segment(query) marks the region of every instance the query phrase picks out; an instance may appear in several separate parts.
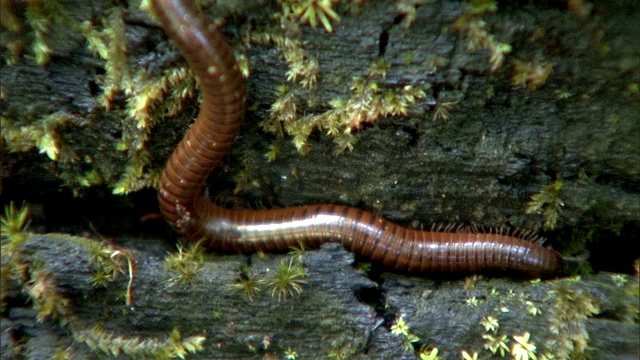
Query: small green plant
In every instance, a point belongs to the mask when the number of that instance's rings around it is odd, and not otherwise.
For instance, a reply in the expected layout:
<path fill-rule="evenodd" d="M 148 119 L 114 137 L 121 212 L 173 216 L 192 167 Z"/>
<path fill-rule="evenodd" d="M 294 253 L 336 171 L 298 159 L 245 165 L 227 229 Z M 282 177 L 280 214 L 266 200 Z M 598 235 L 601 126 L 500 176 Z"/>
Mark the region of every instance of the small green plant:
<path fill-rule="evenodd" d="M 499 324 L 498 319 L 492 316 L 487 316 L 481 320 L 481 324 L 487 332 L 491 332 L 495 333 L 497 332 L 499 328 Z"/>
<path fill-rule="evenodd" d="M 413 343 L 420 341 L 419 337 L 411 333 L 409 325 L 404 321 L 404 316 L 400 316 L 396 321 L 391 327 L 391 333 L 402 336 L 404 348 L 407 350 L 413 350 Z"/>
<path fill-rule="evenodd" d="M 27 236 L 26 229 L 28 229 L 30 208 L 24 202 L 18 209 L 13 202 L 12 202 L 4 207 L 4 215 L 0 219 L 0 233 L 3 243 L 3 251 L 6 243 L 7 249 L 10 253 L 15 250 L 15 247 L 25 240 Z"/>
<path fill-rule="evenodd" d="M 186 284 L 192 284 L 195 280 L 197 275 L 202 269 L 202 263 L 204 259 L 204 249 L 199 242 L 188 246 L 186 249 L 183 245 L 177 245 L 178 252 L 168 254 L 165 258 L 165 266 L 167 270 L 176 274 L 177 275 L 169 280 L 171 286 L 179 283 Z"/>
<path fill-rule="evenodd" d="M 420 358 L 420 360 L 440 360 L 441 358 L 438 354 L 439 351 L 437 347 L 429 349 L 425 348 L 421 349 L 419 353 L 418 354 Z"/>
<path fill-rule="evenodd" d="M 537 360 L 536 352 L 537 348 L 534 343 L 530 341 L 530 332 L 526 332 L 521 335 L 513 335 L 514 344 L 512 345 L 511 352 L 515 360 Z"/>
<path fill-rule="evenodd" d="M 597 298 L 585 290 L 573 288 L 572 283 L 581 279 L 578 277 L 564 280 L 557 285 L 550 293 L 553 298 L 552 306 L 549 310 L 550 320 L 550 325 L 549 329 L 556 339 L 561 339 L 558 343 L 552 350 L 555 356 L 560 359 L 573 357 L 571 355 L 582 354 L 587 348 L 589 337 L 586 327 L 586 322 L 587 318 L 599 312 L 599 307 L 597 303 Z"/>
<path fill-rule="evenodd" d="M 267 283 L 267 286 L 272 289 L 271 293 L 272 297 L 277 295 L 278 300 L 286 299 L 289 296 L 300 295 L 302 292 L 302 285 L 306 283 L 304 279 L 308 274 L 300 262 L 296 261 L 292 258 L 286 260 L 282 260 L 275 271 L 274 278 Z"/>
<path fill-rule="evenodd" d="M 85 343 L 91 350 L 99 350 L 103 352 L 117 357 L 123 354 L 136 358 L 145 358 L 150 356 L 156 358 L 162 359 L 169 358 L 177 358 L 184 359 L 187 354 L 201 351 L 204 349 L 203 344 L 206 338 L 203 336 L 198 335 L 182 338 L 180 331 L 174 328 L 167 339 L 150 338 L 128 337 L 118 336 L 111 332 L 104 330 L 101 326 L 96 326 L 91 329 L 75 331 L 73 335 L 77 342 Z"/>
<path fill-rule="evenodd" d="M 282 10 L 285 17 L 290 17 L 291 14 L 298 18 L 298 21 L 303 24 L 308 24 L 314 28 L 318 25 L 318 19 L 322 25 L 329 34 L 333 30 L 331 20 L 339 22 L 340 18 L 333 8 L 334 4 L 340 1 L 332 0 L 281 0 Z"/>
<path fill-rule="evenodd" d="M 247 265 L 241 269 L 240 273 L 240 277 L 235 283 L 231 285 L 231 288 L 236 291 L 241 292 L 245 296 L 251 301 L 253 301 L 253 297 L 260 291 L 262 286 L 265 282 L 264 280 L 260 280 L 256 279 L 254 273 L 253 275 Z"/>
<path fill-rule="evenodd" d="M 511 351 L 508 345 L 509 340 L 507 335 L 501 335 L 483 334 L 482 338 L 486 340 L 484 344 L 484 348 L 490 351 L 495 356 L 498 352 L 502 358 L 503 357 Z"/>
<path fill-rule="evenodd" d="M 478 360 L 478 353 L 476 352 L 472 352 L 474 353 L 470 354 L 465 350 L 462 350 L 461 353 L 461 358 L 464 360 Z"/>
<path fill-rule="evenodd" d="M 120 274 L 124 274 L 128 272 L 129 279 L 126 292 L 124 295 L 126 305 L 129 306 L 133 304 L 133 281 L 135 273 L 135 268 L 132 256 L 126 251 L 111 245 L 103 246 L 103 243 L 94 242 L 90 248 L 90 258 L 97 268 L 94 273 L 92 282 L 94 286 L 100 286 L 105 287 L 110 283 L 116 280 Z"/>
<path fill-rule="evenodd" d="M 70 303 L 68 299 L 59 294 L 52 276 L 48 271 L 37 269 L 32 267 L 30 270 L 30 280 L 24 285 L 26 292 L 30 297 L 37 312 L 37 317 L 38 321 L 42 321 L 53 318 L 57 320 L 63 325 L 66 323 L 69 312 L 69 307 Z"/>
<path fill-rule="evenodd" d="M 284 351 L 285 359 L 290 360 L 296 360 L 298 356 L 297 352 L 291 348 L 289 347 Z"/>
<path fill-rule="evenodd" d="M 557 180 L 552 183 L 543 187 L 540 191 L 532 196 L 531 199 L 527 205 L 526 212 L 528 214 L 534 213 L 541 214 L 544 220 L 543 229 L 548 230 L 553 230 L 559 221 L 561 212 L 564 205 L 563 201 L 559 197 L 559 193 L 563 186 L 562 180 Z"/>

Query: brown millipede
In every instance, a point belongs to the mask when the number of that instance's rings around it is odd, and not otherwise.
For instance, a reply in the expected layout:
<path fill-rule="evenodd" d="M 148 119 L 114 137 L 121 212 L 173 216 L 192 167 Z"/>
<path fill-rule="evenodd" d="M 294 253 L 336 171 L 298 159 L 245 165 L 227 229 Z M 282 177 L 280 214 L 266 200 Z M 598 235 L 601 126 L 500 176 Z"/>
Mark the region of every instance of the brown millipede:
<path fill-rule="evenodd" d="M 159 188 L 160 209 L 165 219 L 179 232 L 189 239 L 199 240 L 206 237 L 205 243 L 217 250 L 239 252 L 268 251 L 283 251 L 299 244 L 314 246 L 326 242 L 341 242 L 347 249 L 398 270 L 414 272 L 467 272 L 508 271 L 531 277 L 549 277 L 558 273 L 563 265 L 560 254 L 521 237 L 498 233 L 442 231 L 423 231 L 402 227 L 366 211 L 341 205 L 313 205 L 279 209 L 259 210 L 233 210 L 214 205 L 202 195 L 204 184 L 211 171 L 220 163 L 231 147 L 238 133 L 245 109 L 245 84 L 231 50 L 218 30 L 191 4 L 182 0 L 152 0 L 152 7 L 164 30 L 177 45 L 197 78 L 202 96 L 202 103 L 197 119 L 172 154 L 163 173 Z"/>

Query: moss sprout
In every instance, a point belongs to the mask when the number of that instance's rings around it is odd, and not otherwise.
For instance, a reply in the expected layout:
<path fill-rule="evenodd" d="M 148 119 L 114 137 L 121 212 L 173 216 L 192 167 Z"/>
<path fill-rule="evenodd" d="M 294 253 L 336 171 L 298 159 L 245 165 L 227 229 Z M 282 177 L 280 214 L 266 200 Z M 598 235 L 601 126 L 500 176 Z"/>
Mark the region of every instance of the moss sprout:
<path fill-rule="evenodd" d="M 4 215 L 0 217 L 0 235 L 2 239 L 2 249 L 12 253 L 16 250 L 16 247 L 26 239 L 27 235 L 26 230 L 29 224 L 30 207 L 24 201 L 18 209 L 12 201 L 9 204 L 4 206 Z"/>
<path fill-rule="evenodd" d="M 539 192 L 533 195 L 527 205 L 526 212 L 528 214 L 534 213 L 541 214 L 543 218 L 543 229 L 548 230 L 553 230 L 560 219 L 560 216 L 564 202 L 559 198 L 559 194 L 563 186 L 562 180 L 557 180 L 552 183 L 544 186 Z"/>
<path fill-rule="evenodd" d="M 296 360 L 298 357 L 298 353 L 293 349 L 289 347 L 286 347 L 288 348 L 284 351 L 284 355 L 285 359 L 290 360 Z"/>
<path fill-rule="evenodd" d="M 289 296 L 300 295 L 302 292 L 302 285 L 306 283 L 305 277 L 308 275 L 306 271 L 300 262 L 292 258 L 282 260 L 276 269 L 273 279 L 272 279 L 267 282 L 267 286 L 271 289 L 271 296 L 276 296 L 277 294 L 278 301 L 285 299 Z"/>
<path fill-rule="evenodd" d="M 493 0 L 473 0 L 466 6 L 464 11 L 456 20 L 453 25 L 453 28 L 462 35 L 467 45 L 468 50 L 474 52 L 484 50 L 489 53 L 488 63 L 491 71 L 494 72 L 500 69 L 504 63 L 506 55 L 511 52 L 511 45 L 497 41 L 490 32 L 486 24 L 479 16 L 485 13 L 497 11 L 497 3 Z"/>
<path fill-rule="evenodd" d="M 537 358 L 536 354 L 537 348 L 535 344 L 531 341 L 529 332 L 525 332 L 521 335 L 513 335 L 512 337 L 514 341 L 511 350 L 512 355 L 515 360 L 536 360 Z"/>
<path fill-rule="evenodd" d="M 297 32 L 284 34 L 280 27 L 276 28 L 265 29 L 261 31 L 254 31 L 248 37 L 251 43 L 264 45 L 268 45 L 272 44 L 281 49 L 281 55 L 288 66 L 286 74 L 287 81 L 293 83 L 299 83 L 304 89 L 311 89 L 315 87 L 319 75 L 320 69 L 318 61 L 314 58 L 310 56 L 303 46 L 303 40 L 299 38 Z"/>
<path fill-rule="evenodd" d="M 396 12 L 401 15 L 402 15 L 401 26 L 405 28 L 405 29 L 411 27 L 415 21 L 416 16 L 417 12 L 417 8 L 425 4 L 427 0 L 398 0 L 396 3 Z"/>
<path fill-rule="evenodd" d="M 253 299 L 261 289 L 265 282 L 264 280 L 256 278 L 255 274 L 251 273 L 251 272 L 248 266 L 244 266 L 240 271 L 240 277 L 235 283 L 231 285 L 232 290 L 240 292 L 251 301 L 253 301 Z"/>
<path fill-rule="evenodd" d="M 120 274 L 128 274 L 129 279 L 126 291 L 124 295 L 126 306 L 133 306 L 133 281 L 135 274 L 135 268 L 132 256 L 125 250 L 112 246 L 104 246 L 101 243 L 92 241 L 90 249 L 91 262 L 95 265 L 96 269 L 93 276 L 92 285 L 105 287 L 110 283 L 116 280 Z"/>
<path fill-rule="evenodd" d="M 397 318 L 395 323 L 391 327 L 391 333 L 396 335 L 400 335 L 402 337 L 403 341 L 404 348 L 407 350 L 413 350 L 413 344 L 419 342 L 420 338 L 412 333 L 408 324 L 404 319 L 404 315 Z"/>
<path fill-rule="evenodd" d="M 503 334 L 494 334 L 486 333 L 481 336 L 485 341 L 484 345 L 483 345 L 485 349 L 490 351 L 494 355 L 500 354 L 501 358 L 511 351 L 508 345 L 509 341 L 508 336 Z"/>
<path fill-rule="evenodd" d="M 33 32 L 34 39 L 31 45 L 32 51 L 36 62 L 40 65 L 46 65 L 50 60 L 53 50 L 48 43 L 46 39 L 50 32 L 53 23 L 58 23 L 66 19 L 66 15 L 60 2 L 56 0 L 50 1 L 28 1 L 25 13 L 26 21 Z"/>
<path fill-rule="evenodd" d="M 179 283 L 186 284 L 194 284 L 197 275 L 202 269 L 202 263 L 204 259 L 204 249 L 199 242 L 190 245 L 186 248 L 182 245 L 177 245 L 178 252 L 168 254 L 165 258 L 165 267 L 171 272 L 175 273 L 177 275 L 169 280 L 171 286 Z"/>
<path fill-rule="evenodd" d="M 481 320 L 481 324 L 487 332 L 497 333 L 497 332 L 499 328 L 499 323 L 498 319 L 492 316 L 487 316 Z"/>
<path fill-rule="evenodd" d="M 334 4 L 338 3 L 338 0 L 280 0 L 283 15 L 288 18 L 295 16 L 300 23 L 309 25 L 314 28 L 316 27 L 319 21 L 327 32 L 333 32 L 333 27 L 330 21 L 339 22 L 340 18 L 333 8 Z"/>
<path fill-rule="evenodd" d="M 43 321 L 47 319 L 55 319 L 64 325 L 68 320 L 70 301 L 61 295 L 58 290 L 51 274 L 47 271 L 32 266 L 30 269 L 30 279 L 24 286 L 26 292 L 29 296 L 37 313 L 37 317 L 38 321 Z"/>
<path fill-rule="evenodd" d="M 438 355 L 439 351 L 437 347 L 430 348 L 424 347 L 418 352 L 419 359 L 422 360 L 441 360 L 441 357 Z"/>

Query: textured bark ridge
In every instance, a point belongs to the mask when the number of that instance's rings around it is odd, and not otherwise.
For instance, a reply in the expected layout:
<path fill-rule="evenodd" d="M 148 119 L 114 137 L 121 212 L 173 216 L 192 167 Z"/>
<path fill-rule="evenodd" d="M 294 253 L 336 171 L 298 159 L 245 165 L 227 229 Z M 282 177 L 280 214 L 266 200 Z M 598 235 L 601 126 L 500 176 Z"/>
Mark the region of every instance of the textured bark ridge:
<path fill-rule="evenodd" d="M 123 244 L 136 269 L 133 285 L 133 302 L 126 306 L 127 271 L 102 286 L 95 286 L 96 274 L 105 269 L 95 258 L 100 250 L 111 256 L 116 249 L 98 240 L 52 234 L 29 236 L 19 249 L 19 256 L 10 259 L 29 269 L 30 280 L 20 289 L 13 280 L 3 283 L 8 308 L 2 318 L 2 354 L 7 360 L 15 353 L 30 359 L 49 359 L 55 352 L 74 359 L 112 358 L 108 353 L 128 354 L 136 358 L 169 356 L 179 343 L 204 338 L 203 349 L 187 358 L 202 359 L 249 357 L 283 358 L 296 352 L 298 358 L 409 359 L 437 350 L 442 359 L 459 359 L 462 351 L 490 356 L 492 351 L 523 351 L 527 344 L 536 346 L 538 356 L 554 354 L 566 358 L 586 350 L 593 358 L 631 357 L 638 349 L 638 328 L 633 319 L 637 312 L 637 298 L 628 293 L 637 285 L 637 277 L 607 273 L 585 277 L 581 280 L 565 279 L 536 283 L 502 279 L 468 278 L 464 280 L 431 279 L 381 272 L 375 267 L 367 274 L 353 266 L 353 255 L 334 243 L 320 249 L 292 255 L 251 256 L 249 266 L 244 256 L 207 256 L 189 284 L 177 282 L 178 271 L 168 271 L 162 256 L 172 248 L 159 240 L 135 240 L 146 245 L 143 250 L 133 250 L 135 244 Z M 283 261 L 287 264 L 300 262 L 307 274 L 298 279 L 301 291 L 280 296 L 272 281 Z M 257 282 L 261 290 L 249 296 L 235 285 L 242 281 L 244 272 Z M 36 293 L 42 296 L 32 298 L 33 305 L 20 303 Z M 179 342 L 169 333 L 176 329 L 180 332 Z M 47 304 L 54 300 L 55 310 L 50 313 Z"/>
<path fill-rule="evenodd" d="M 101 244 L 109 256 L 121 248 L 135 260 L 134 311 L 125 306 L 127 268 L 104 287 L 94 285 L 97 269 L 94 240 L 57 235 L 30 236 L 14 257 L 2 252 L 2 355 L 40 359 L 67 348 L 77 358 L 108 357 L 100 351 L 90 352 L 86 339 L 107 341 L 121 337 L 130 344 L 166 344 L 174 327 L 180 330 L 182 338 L 205 335 L 204 350 L 191 358 L 283 357 L 296 351 L 298 358 L 415 358 L 418 351 L 437 348 L 444 359 L 459 359 L 462 350 L 489 357 L 485 343 L 506 336 L 510 353 L 521 342 L 536 344 L 538 357 L 546 352 L 551 329 L 560 332 L 558 350 L 570 354 L 591 345 L 593 358 L 636 356 L 638 335 L 628 291 L 638 278 L 606 273 L 539 284 L 506 279 L 456 281 L 389 273 L 374 265 L 367 275 L 353 266 L 354 257 L 337 245 L 305 252 L 300 264 L 294 255 L 208 256 L 191 284 L 171 284 L 177 273 L 166 270 L 163 258 L 179 237 L 158 220 L 139 221 L 158 211 L 155 190 L 136 192 L 127 197 L 112 195 L 113 190 L 152 183 L 195 114 L 198 105 L 194 82 L 180 73 L 182 59 L 147 15 L 133 6 L 116 11 L 101 3 L 79 1 L 65 4 L 66 21 L 51 20 L 46 40 L 52 51 L 48 64 L 36 65 L 29 46 L 36 41 L 27 16 L 27 3 L 15 2 L 13 14 L 23 25 L 21 33 L 3 28 L 3 49 L 12 49 L 7 41 L 21 40 L 25 54 L 9 67 L 12 51 L 0 51 L 2 134 L 0 169 L 3 203 L 26 200 L 32 204 L 32 231 L 45 232 L 112 235 L 115 246 Z M 540 230 L 564 256 L 591 256 L 587 264 L 599 269 L 632 273 L 640 218 L 640 130 L 638 93 L 640 48 L 634 36 L 638 33 L 637 5 L 624 2 L 595 3 L 588 17 L 580 17 L 561 2 L 499 4 L 497 11 L 465 16 L 466 4 L 442 1 L 418 7 L 411 27 L 389 1 L 369 1 L 356 11 L 337 6 L 342 21 L 333 24 L 332 33 L 302 25 L 298 35 L 308 59 L 316 59 L 320 70 L 314 90 L 286 81 L 291 67 L 276 41 L 253 39 L 250 48 L 241 43 L 250 28 L 253 35 L 273 24 L 268 17 L 280 8 L 270 2 L 247 8 L 205 6 L 208 15 L 225 17 L 224 34 L 238 52 L 245 54 L 252 70 L 248 79 L 248 112 L 242 132 L 223 168 L 210 177 L 209 192 L 216 203 L 232 207 L 273 208 L 322 203 L 356 206 L 413 228 L 430 227 L 432 223 Z M 425 90 L 403 115 L 384 117 L 354 129 L 354 149 L 335 156 L 335 139 L 316 129 L 305 140 L 311 151 L 302 157 L 290 137 L 278 138 L 258 125 L 273 115 L 270 108 L 281 96 L 277 87 L 286 83 L 300 117 L 324 114 L 357 97 L 353 77 L 362 78 L 372 95 L 401 91 L 407 85 Z M 149 110 L 151 123 L 140 122 L 128 114 L 129 95 L 117 88 L 108 111 L 103 105 L 108 62 L 88 50 L 85 20 L 105 39 L 119 38 L 108 32 L 120 18 L 123 24 L 122 41 L 131 78 L 136 78 L 138 97 L 148 80 L 176 70 L 171 89 L 186 89 L 184 99 L 168 91 Z M 279 300 L 270 284 L 282 262 L 303 268 L 302 293 Z M 43 308 L 31 309 L 35 283 L 62 299 L 61 314 L 36 321 Z M 262 290 L 249 298 L 234 287 L 251 276 Z M 487 316 L 498 320 L 499 331 L 486 330 Z M 496 69 L 496 49 L 505 49 L 503 62 Z M 271 162 L 264 156 L 276 146 L 280 154 Z M 474 35 L 486 35 L 483 42 L 473 45 Z M 161 115 L 180 107 L 175 117 Z M 401 317 L 408 327 L 397 326 Z"/>

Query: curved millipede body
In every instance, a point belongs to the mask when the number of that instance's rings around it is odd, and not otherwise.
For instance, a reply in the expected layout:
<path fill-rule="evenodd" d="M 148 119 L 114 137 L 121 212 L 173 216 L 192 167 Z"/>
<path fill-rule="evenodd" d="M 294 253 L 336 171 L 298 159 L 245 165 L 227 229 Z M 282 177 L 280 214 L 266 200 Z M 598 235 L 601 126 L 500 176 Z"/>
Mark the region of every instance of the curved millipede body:
<path fill-rule="evenodd" d="M 505 234 L 465 232 L 420 231 L 399 226 L 371 213 L 355 208 L 337 205 L 314 205 L 265 210 L 231 210 L 213 204 L 201 194 L 208 175 L 222 160 L 231 147 L 239 131 L 245 108 L 245 84 L 231 50 L 218 30 L 191 4 L 183 0 L 151 0 L 152 8 L 165 32 L 178 46 L 197 78 L 202 95 L 202 104 L 196 121 L 171 155 L 162 176 L 159 188 L 160 209 L 165 219 L 179 232 L 189 239 L 208 239 L 203 243 L 217 250 L 239 252 L 268 251 L 282 251 L 299 244 L 314 246 L 326 242 L 341 242 L 349 250 L 395 269 L 413 272 L 470 272 L 507 271 L 531 277 L 551 277 L 562 269 L 562 260 L 558 253 L 533 242 Z"/>

